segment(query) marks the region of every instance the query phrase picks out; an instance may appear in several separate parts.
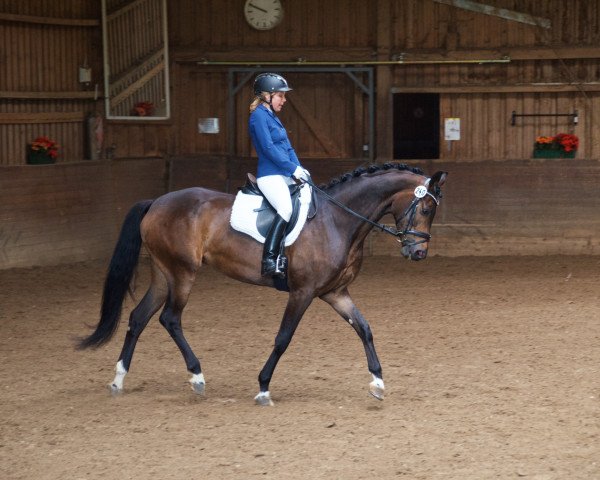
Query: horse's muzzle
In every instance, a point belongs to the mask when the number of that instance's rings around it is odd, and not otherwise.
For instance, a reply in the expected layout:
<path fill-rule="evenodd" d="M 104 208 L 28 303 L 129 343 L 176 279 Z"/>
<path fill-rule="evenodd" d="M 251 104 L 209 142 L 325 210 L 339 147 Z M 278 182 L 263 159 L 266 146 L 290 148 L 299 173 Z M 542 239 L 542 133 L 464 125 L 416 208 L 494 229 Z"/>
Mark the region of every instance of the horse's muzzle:
<path fill-rule="evenodd" d="M 413 245 L 406 245 L 401 248 L 401 253 L 405 258 L 410 259 L 414 261 L 424 260 L 427 256 L 427 249 L 422 247 L 421 245 L 417 245 L 411 244 Z"/>

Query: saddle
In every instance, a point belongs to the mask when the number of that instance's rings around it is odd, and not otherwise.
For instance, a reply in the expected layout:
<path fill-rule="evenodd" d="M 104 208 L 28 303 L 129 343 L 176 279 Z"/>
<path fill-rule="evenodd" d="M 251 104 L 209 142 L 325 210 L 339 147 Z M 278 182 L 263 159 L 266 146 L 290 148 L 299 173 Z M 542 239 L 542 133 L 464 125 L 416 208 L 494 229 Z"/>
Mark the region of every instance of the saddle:
<path fill-rule="evenodd" d="M 232 208 L 230 224 L 236 230 L 249 235 L 262 244 L 277 212 L 264 197 L 257 184 L 254 175 L 248 173 L 246 183 L 240 187 Z M 292 200 L 293 212 L 286 230 L 285 246 L 291 245 L 297 238 L 307 220 L 313 218 L 316 213 L 316 208 L 311 187 L 306 184 L 295 184 L 289 186 Z"/>
<path fill-rule="evenodd" d="M 248 173 L 245 185 L 240 188 L 240 191 L 248 195 L 260 195 L 263 199 L 260 207 L 254 210 L 257 214 L 256 226 L 259 233 L 265 238 L 268 231 L 276 215 L 276 211 L 263 195 L 259 188 L 254 175 Z M 299 200 L 301 188 L 300 184 L 289 185 L 289 189 L 292 202 L 293 211 L 286 229 L 285 234 L 289 234 L 295 226 L 298 220 L 300 209 L 300 202 Z"/>

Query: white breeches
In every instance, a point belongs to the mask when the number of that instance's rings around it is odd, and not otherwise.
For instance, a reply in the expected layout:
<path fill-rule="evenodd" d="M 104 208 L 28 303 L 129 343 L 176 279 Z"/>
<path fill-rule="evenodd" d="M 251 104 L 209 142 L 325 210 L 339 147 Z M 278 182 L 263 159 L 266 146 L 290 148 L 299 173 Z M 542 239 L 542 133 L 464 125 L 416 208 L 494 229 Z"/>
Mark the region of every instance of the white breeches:
<path fill-rule="evenodd" d="M 290 220 L 292 213 L 292 203 L 288 186 L 294 183 L 293 178 L 280 175 L 270 175 L 258 178 L 257 179 L 257 183 L 261 191 L 269 202 L 275 209 L 280 216 L 286 221 Z"/>

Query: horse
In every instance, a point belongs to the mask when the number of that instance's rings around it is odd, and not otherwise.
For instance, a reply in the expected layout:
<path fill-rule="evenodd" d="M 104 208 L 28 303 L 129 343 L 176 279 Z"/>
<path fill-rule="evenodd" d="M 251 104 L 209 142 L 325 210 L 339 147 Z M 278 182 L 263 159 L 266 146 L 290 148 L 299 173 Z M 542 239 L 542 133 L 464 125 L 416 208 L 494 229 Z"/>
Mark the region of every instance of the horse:
<path fill-rule="evenodd" d="M 359 168 L 319 187 L 312 183 L 319 206 L 316 215 L 306 223 L 297 240 L 285 250 L 288 258 L 287 287 L 289 295 L 272 351 L 258 376 L 259 392 L 254 399 L 258 405 L 273 405 L 269 385 L 277 364 L 286 350 L 303 315 L 313 300 L 317 297 L 329 304 L 356 332 L 362 341 L 366 355 L 368 370 L 372 376 L 368 391 L 376 398 L 383 401 L 385 389 L 381 365 L 375 350 L 371 328 L 352 300 L 348 288 L 361 269 L 365 238 L 374 227 L 396 236 L 400 243 L 402 256 L 417 261 L 426 259 L 431 228 L 447 173 L 438 170 L 432 177 L 425 176 L 422 170 L 402 164 L 388 163 Z M 258 286 L 277 287 L 275 278 L 261 276 L 262 245 L 251 237 L 232 228 L 229 220 L 235 195 L 196 187 L 166 193 L 156 199 L 137 202 L 126 215 L 105 277 L 99 323 L 90 335 L 79 339 L 78 348 L 98 347 L 108 342 L 117 330 L 125 295 L 130 289 L 143 245 L 148 253 L 151 271 L 150 286 L 141 300 L 131 312 L 123 346 L 116 367 L 116 375 L 109 387 L 114 396 L 123 392 L 124 378 L 129 370 L 138 338 L 154 314 L 163 306 L 159 320 L 179 348 L 191 377 L 189 381 L 194 392 L 204 394 L 205 380 L 200 363 L 183 334 L 181 318 L 195 279 L 202 265 L 210 265 L 231 278 Z M 396 229 L 377 223 L 384 215 L 393 215 Z"/>

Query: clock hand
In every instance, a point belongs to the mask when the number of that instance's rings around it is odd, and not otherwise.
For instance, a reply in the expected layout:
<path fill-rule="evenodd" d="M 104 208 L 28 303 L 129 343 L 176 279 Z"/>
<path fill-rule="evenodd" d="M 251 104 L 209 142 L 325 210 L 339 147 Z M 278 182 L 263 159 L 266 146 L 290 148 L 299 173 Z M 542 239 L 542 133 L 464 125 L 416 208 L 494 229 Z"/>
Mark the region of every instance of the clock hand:
<path fill-rule="evenodd" d="M 255 5 L 251 3 L 249 4 L 248 5 L 248 6 L 261 11 L 264 13 L 268 13 L 267 10 L 266 10 Z"/>

